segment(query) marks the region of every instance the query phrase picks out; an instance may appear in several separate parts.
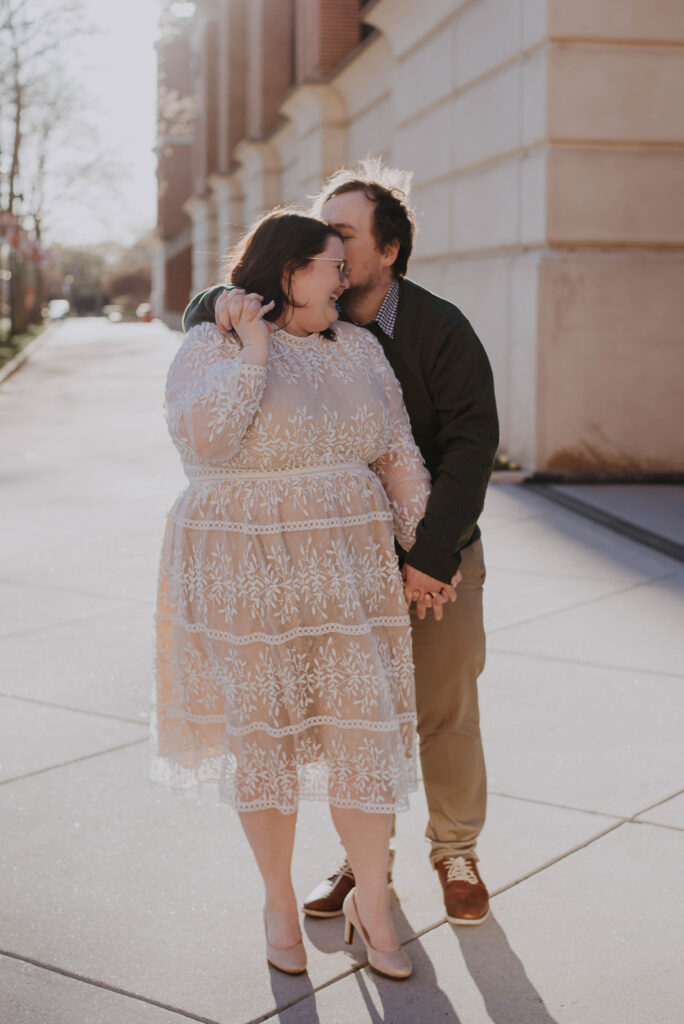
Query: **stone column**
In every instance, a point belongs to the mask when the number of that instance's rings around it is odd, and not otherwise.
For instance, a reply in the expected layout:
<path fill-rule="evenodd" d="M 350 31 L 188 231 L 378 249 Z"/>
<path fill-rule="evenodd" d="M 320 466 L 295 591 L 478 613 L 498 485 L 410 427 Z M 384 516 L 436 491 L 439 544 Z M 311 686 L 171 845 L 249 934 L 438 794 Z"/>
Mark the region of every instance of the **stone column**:
<path fill-rule="evenodd" d="M 196 293 L 207 288 L 215 282 L 219 268 L 219 255 L 216 228 L 216 214 L 212 198 L 208 196 L 194 196 L 187 200 L 183 207 L 192 220 L 192 292 Z"/>
<path fill-rule="evenodd" d="M 156 238 L 153 245 L 152 260 L 152 272 L 151 307 L 152 315 L 164 320 L 165 302 L 165 267 L 166 263 L 164 242 L 160 238 Z"/>
<path fill-rule="evenodd" d="M 301 202 L 308 195 L 316 193 L 327 176 L 344 165 L 347 155 L 347 115 L 345 102 L 340 94 L 332 85 L 319 83 L 304 83 L 294 88 L 281 105 L 281 111 L 290 119 L 292 131 L 296 137 L 288 168 L 290 178 L 296 183 L 294 200 Z"/>
<path fill-rule="evenodd" d="M 272 144 L 266 141 L 251 141 L 245 140 L 238 145 L 235 151 L 236 158 L 241 165 L 237 180 L 244 196 L 243 213 L 245 225 L 249 226 L 267 210 L 279 204 L 281 200 L 280 163 L 279 154 Z"/>
<path fill-rule="evenodd" d="M 221 261 L 229 253 L 244 232 L 243 207 L 244 198 L 237 173 L 226 175 L 212 175 L 210 180 L 216 212 L 216 233 L 217 247 Z"/>
<path fill-rule="evenodd" d="M 294 15 L 293 0 L 249 0 L 246 25 L 248 61 L 247 74 L 247 135 L 251 138 L 260 138 L 268 134 L 278 123 L 280 101 L 293 82 L 293 29 Z"/>

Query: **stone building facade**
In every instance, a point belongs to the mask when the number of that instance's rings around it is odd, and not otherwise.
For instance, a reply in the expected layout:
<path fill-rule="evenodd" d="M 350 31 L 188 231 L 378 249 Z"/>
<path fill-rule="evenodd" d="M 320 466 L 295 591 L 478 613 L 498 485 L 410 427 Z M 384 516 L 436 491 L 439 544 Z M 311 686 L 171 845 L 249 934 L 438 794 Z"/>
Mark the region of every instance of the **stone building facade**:
<path fill-rule="evenodd" d="M 277 203 L 301 202 L 317 191 L 327 174 L 370 153 L 414 172 L 413 201 L 421 224 L 409 270 L 411 278 L 454 301 L 468 315 L 487 348 L 495 373 L 504 452 L 527 468 L 549 473 L 667 474 L 684 471 L 684 442 L 680 411 L 684 380 L 684 4 L 677 0 L 367 0 L 204 0 L 168 46 L 160 45 L 160 72 L 193 107 L 191 128 L 160 134 L 160 214 L 155 296 L 157 313 L 176 324 L 189 295 L 220 279 L 220 260 L 252 220 Z"/>

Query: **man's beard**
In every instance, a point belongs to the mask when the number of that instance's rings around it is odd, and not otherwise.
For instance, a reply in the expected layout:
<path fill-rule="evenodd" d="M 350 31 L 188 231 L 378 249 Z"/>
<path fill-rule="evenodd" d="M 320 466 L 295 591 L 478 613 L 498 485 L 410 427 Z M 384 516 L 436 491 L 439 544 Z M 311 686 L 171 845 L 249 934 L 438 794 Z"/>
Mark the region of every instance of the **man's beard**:
<path fill-rule="evenodd" d="M 341 296 L 340 301 L 343 307 L 347 304 L 352 305 L 360 300 L 362 300 L 370 293 L 376 289 L 379 283 L 378 280 L 371 279 L 359 284 L 350 285 Z"/>

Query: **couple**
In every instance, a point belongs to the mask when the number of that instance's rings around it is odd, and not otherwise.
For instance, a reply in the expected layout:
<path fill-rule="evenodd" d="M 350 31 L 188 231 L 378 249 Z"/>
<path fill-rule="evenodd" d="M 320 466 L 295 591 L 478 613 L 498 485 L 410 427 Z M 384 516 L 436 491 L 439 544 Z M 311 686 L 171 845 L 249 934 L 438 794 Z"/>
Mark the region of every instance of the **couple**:
<path fill-rule="evenodd" d="M 391 172 L 371 165 L 334 175 L 319 201 L 320 220 L 280 211 L 267 216 L 245 237 L 230 264 L 231 293 L 215 288 L 192 302 L 184 323 L 192 325 L 168 375 L 168 424 L 190 482 L 169 513 L 162 555 L 157 626 L 156 776 L 180 787 L 218 778 L 224 796 L 238 811 L 266 887 L 265 923 L 268 961 L 291 974 L 307 968 L 290 871 L 298 797 L 327 799 L 348 860 L 304 902 L 310 916 L 345 916 L 347 942 L 358 929 L 373 967 L 391 977 L 407 977 L 412 969 L 391 922 L 387 884 L 392 814 L 406 807 L 406 793 L 415 787 L 413 650 L 421 761 L 430 814 L 431 858 L 444 888 L 447 917 L 455 923 L 476 924 L 488 915 L 488 894 L 477 872 L 474 846 L 484 819 L 486 785 L 478 721 L 476 681 L 485 661 L 481 597 L 484 568 L 477 524 L 498 439 L 490 365 L 470 325 L 455 307 L 404 279 L 413 239 L 413 215 Z M 400 576 L 392 538 L 406 554 Z"/>

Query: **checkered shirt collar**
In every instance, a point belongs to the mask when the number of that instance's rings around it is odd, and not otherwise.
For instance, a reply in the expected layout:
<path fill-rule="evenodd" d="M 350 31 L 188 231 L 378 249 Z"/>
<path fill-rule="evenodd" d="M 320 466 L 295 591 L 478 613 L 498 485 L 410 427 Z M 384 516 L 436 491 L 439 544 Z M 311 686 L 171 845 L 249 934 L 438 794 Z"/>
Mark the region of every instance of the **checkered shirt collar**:
<path fill-rule="evenodd" d="M 372 324 L 376 324 L 387 337 L 393 339 L 399 298 L 399 281 L 395 279 L 375 317 L 370 321 L 362 326 L 369 328 Z M 338 310 L 344 319 L 351 320 L 345 312 L 343 307 L 338 303 Z"/>
<path fill-rule="evenodd" d="M 386 336 L 393 339 L 395 327 L 399 296 L 399 284 L 397 279 L 395 279 L 375 317 L 363 326 L 368 327 L 375 322 Z"/>

